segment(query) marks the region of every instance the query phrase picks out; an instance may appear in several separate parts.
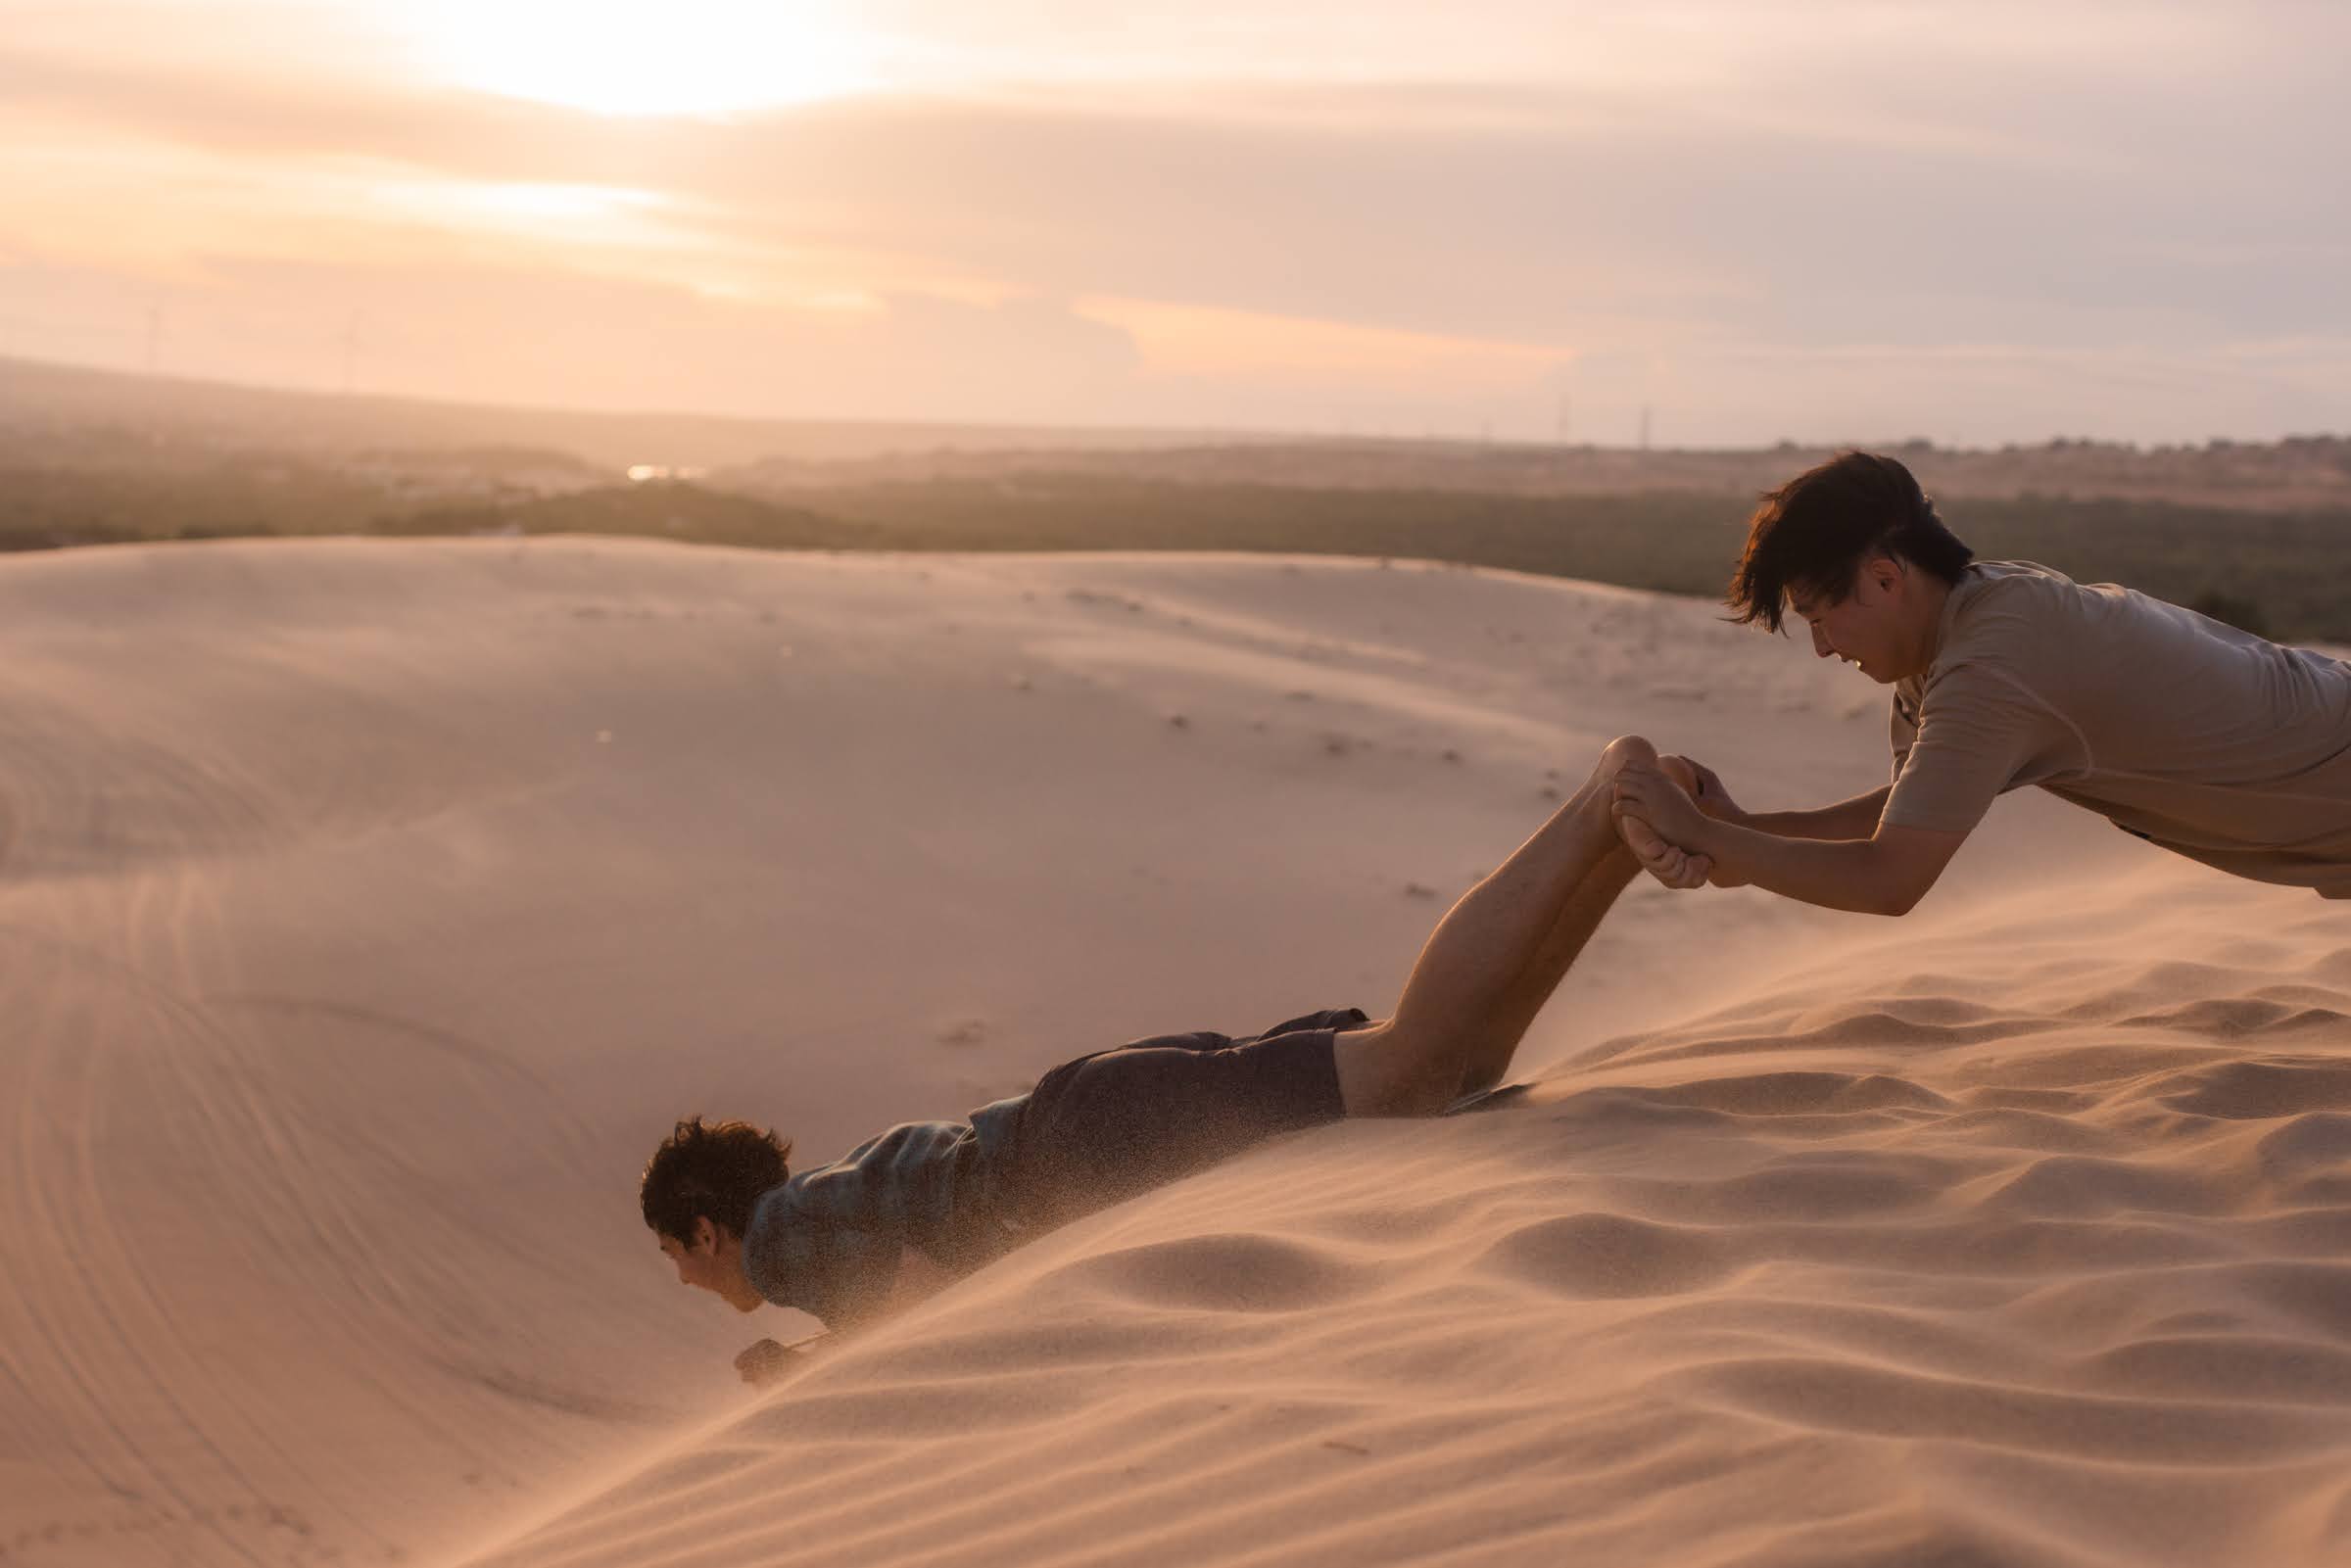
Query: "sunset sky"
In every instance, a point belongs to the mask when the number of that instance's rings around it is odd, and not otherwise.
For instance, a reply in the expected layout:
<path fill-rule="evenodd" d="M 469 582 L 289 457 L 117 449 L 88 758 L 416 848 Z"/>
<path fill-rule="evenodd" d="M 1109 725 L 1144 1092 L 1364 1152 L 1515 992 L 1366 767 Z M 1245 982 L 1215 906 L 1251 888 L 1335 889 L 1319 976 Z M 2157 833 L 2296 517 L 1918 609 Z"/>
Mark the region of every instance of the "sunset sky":
<path fill-rule="evenodd" d="M 784 415 L 1384 432 L 1630 444 L 1647 406 L 1659 445 L 1928 438 L 1971 444 L 2083 435 L 2155 442 L 2351 429 L 2350 8 L 2334 3 L 1575 4 L 1575 0 L 1200 0 L 1145 6 L 1110 0 L 0 0 L 0 354 L 279 385 L 514 403 Z"/>

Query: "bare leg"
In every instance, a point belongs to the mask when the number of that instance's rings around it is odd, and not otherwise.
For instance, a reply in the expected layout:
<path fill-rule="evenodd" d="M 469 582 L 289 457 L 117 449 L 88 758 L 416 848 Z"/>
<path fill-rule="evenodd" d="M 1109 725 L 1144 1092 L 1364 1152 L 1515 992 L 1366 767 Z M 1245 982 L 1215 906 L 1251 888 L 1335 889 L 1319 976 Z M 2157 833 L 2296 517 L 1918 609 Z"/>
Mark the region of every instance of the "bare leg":
<path fill-rule="evenodd" d="M 1640 869 L 1611 821 L 1609 782 L 1627 760 L 1655 761 L 1655 749 L 1640 737 L 1623 737 L 1606 747 L 1591 779 L 1539 831 L 1449 911 L 1421 949 L 1393 1019 L 1338 1035 L 1336 1056 L 1342 1096 L 1349 1116 L 1433 1115 L 1463 1093 L 1489 1087 L 1503 1076 L 1523 1035 L 1614 901 Z"/>

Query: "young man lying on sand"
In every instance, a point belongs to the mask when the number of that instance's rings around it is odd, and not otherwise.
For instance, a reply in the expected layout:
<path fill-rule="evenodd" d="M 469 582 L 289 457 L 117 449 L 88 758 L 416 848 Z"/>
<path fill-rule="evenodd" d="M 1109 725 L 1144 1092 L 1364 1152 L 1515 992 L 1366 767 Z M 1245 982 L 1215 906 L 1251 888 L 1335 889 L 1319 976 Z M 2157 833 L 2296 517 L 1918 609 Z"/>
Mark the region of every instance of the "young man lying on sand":
<path fill-rule="evenodd" d="M 1523 1035 L 1617 896 L 1647 862 L 1673 876 L 1705 876 L 1634 823 L 1626 826 L 1645 853 L 1637 861 L 1611 816 L 1612 785 L 1621 770 L 1638 767 L 1695 787 L 1697 775 L 1635 736 L 1610 742 L 1585 784 L 1540 830 L 1446 913 L 1418 955 L 1393 1018 L 1374 1022 L 1354 1008 L 1310 1014 L 1241 1040 L 1207 1032 L 1154 1037 L 1079 1058 L 1047 1071 L 1030 1092 L 975 1110 L 968 1120 L 902 1123 L 829 1164 L 790 1173 L 788 1141 L 742 1122 L 681 1121 L 650 1159 L 641 1188 L 642 1214 L 685 1285 L 707 1290 L 745 1313 L 767 1301 L 807 1310 L 833 1330 L 857 1327 L 921 1299 L 1041 1232 L 1198 1170 L 1271 1136 L 1351 1117 L 1427 1117 L 1501 1081 Z M 737 1359 L 746 1381 L 760 1381 L 790 1360 L 789 1350 L 764 1340 Z"/>
<path fill-rule="evenodd" d="M 1765 814 L 1741 811 L 1712 773 L 1700 767 L 1696 791 L 1651 764 L 1626 767 L 1615 786 L 1618 813 L 1711 867 L 1706 879 L 1688 862 L 1653 868 L 1674 885 L 1751 883 L 1816 906 L 1903 915 L 1928 891 L 1999 792 L 2035 784 L 2166 848 L 2240 876 L 2351 899 L 2351 664 L 2276 644 L 2175 605 L 2112 585 L 2087 587 L 2031 562 L 1975 561 L 1899 461 L 1850 451 L 1793 479 L 1758 507 L 1728 598 L 1740 621 L 1778 631 L 1788 609 L 1809 625 L 1815 654 L 1842 658 L 1893 690 L 1894 782 L 1825 809 Z"/>

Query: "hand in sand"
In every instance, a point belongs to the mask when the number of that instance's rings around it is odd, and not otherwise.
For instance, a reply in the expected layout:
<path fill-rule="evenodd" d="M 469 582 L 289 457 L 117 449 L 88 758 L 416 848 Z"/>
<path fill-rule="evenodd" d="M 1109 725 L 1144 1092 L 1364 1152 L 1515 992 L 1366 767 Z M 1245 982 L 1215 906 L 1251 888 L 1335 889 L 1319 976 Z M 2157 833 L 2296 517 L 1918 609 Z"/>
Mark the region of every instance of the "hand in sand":
<path fill-rule="evenodd" d="M 799 1357 L 800 1352 L 770 1339 L 762 1339 L 749 1347 L 735 1358 L 735 1364 L 744 1382 L 756 1386 L 772 1381 L 787 1372 Z"/>
<path fill-rule="evenodd" d="M 1666 886 L 1684 890 L 1706 884 L 1713 870 L 1709 857 L 1690 853 L 1658 832 L 1649 820 L 1620 808 L 1623 793 L 1620 786 L 1611 805 L 1617 832 L 1645 870 Z M 1684 790 L 1700 790 L 1709 781 L 1720 786 L 1706 771 L 1679 756 L 1660 757 L 1655 770 Z M 1616 775 L 1619 782 L 1628 771 L 1652 772 L 1645 765 L 1631 764 Z"/>

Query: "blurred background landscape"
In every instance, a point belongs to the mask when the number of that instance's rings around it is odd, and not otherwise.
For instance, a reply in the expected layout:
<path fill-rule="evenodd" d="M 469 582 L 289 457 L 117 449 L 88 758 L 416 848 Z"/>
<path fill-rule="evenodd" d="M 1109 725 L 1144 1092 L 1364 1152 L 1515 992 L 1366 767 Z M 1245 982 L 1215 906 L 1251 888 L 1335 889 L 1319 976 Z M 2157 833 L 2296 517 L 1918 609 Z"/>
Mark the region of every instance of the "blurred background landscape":
<path fill-rule="evenodd" d="M 261 535 L 596 532 L 785 548 L 1241 549 L 1425 557 L 1711 595 L 1757 493 L 1845 446 L 1899 451 L 1978 550 L 2135 585 L 2280 638 L 2343 638 L 2351 425 L 2350 212 L 2314 149 L 2340 144 L 2351 17 L 2290 0 L 2229 9 L 2122 0 L 2059 18 L 2035 5 L 1483 1 L 1460 18 L 1387 0 L 1092 6 L 913 0 L 274 4 L 269 0 L 0 0 L 0 546 Z"/>
<path fill-rule="evenodd" d="M 1401 557 L 1498 567 L 1693 595 L 1719 591 L 1757 495 L 1835 450 L 1788 443 L 1756 450 L 1618 449 L 1526 442 L 1288 437 L 1277 434 L 774 420 L 546 410 L 263 390 L 0 360 L 0 546 L 10 550 L 227 537 L 601 534 L 766 548 L 917 550 L 1245 550 Z M 2351 641 L 2351 439 L 2318 436 L 2150 447 L 2081 440 L 1961 451 L 1917 438 L 1892 446 L 1919 474 L 1954 529 L 1986 557 L 2037 559 L 2087 581 L 2120 581 L 2283 641 Z"/>

